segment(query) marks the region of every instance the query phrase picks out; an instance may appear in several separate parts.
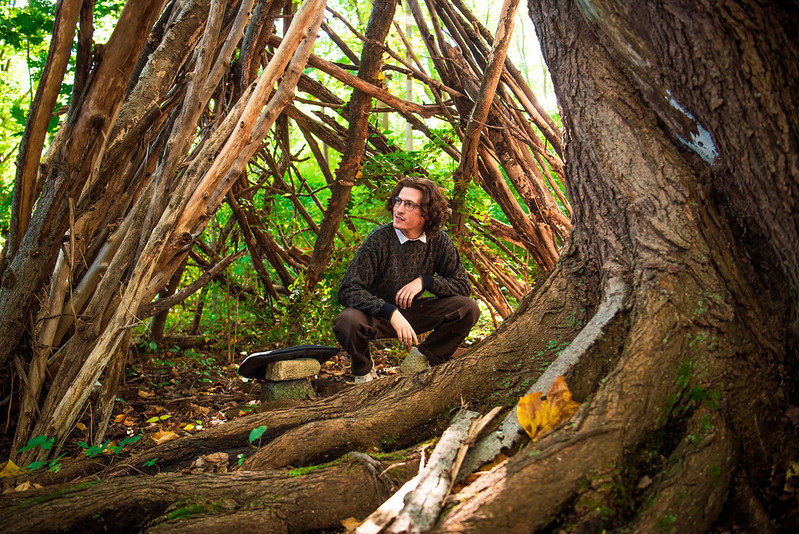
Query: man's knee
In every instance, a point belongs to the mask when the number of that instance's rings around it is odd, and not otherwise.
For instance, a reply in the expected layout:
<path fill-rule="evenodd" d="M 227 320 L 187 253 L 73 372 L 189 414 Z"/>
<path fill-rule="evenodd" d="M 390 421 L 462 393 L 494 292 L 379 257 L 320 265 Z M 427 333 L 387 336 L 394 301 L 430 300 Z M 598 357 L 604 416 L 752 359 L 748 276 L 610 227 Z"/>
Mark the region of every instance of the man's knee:
<path fill-rule="evenodd" d="M 334 332 L 344 331 L 356 328 L 364 323 L 365 315 L 359 310 L 352 308 L 346 308 L 341 311 L 335 319 L 333 327 Z"/>
<path fill-rule="evenodd" d="M 469 323 L 470 327 L 475 325 L 479 318 L 481 313 L 478 302 L 470 297 L 464 297 L 458 297 L 459 309 L 458 307 L 459 316 L 464 323 Z"/>

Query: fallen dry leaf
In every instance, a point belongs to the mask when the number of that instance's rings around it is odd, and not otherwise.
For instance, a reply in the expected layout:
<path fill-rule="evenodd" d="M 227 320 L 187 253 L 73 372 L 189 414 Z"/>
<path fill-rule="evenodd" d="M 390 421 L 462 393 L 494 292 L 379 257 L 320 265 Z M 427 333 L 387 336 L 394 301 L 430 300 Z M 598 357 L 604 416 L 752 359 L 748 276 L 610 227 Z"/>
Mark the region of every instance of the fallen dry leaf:
<path fill-rule="evenodd" d="M 26 473 L 26 470 L 19 467 L 12 461 L 9 459 L 0 472 L 0 478 L 12 477 L 21 475 Z"/>
<path fill-rule="evenodd" d="M 160 430 L 151 436 L 151 438 L 155 443 L 159 445 L 163 443 L 177 439 L 181 436 L 173 432 L 169 431 Z"/>
<path fill-rule="evenodd" d="M 204 455 L 203 458 L 206 462 L 211 463 L 218 464 L 225 463 L 229 460 L 229 455 L 224 452 L 218 452 L 207 455 Z"/>
<path fill-rule="evenodd" d="M 346 529 L 346 532 L 351 532 L 355 530 L 359 526 L 361 521 L 353 517 L 351 517 L 341 521 L 341 525 Z"/>
<path fill-rule="evenodd" d="M 559 376 L 555 380 L 548 393 L 546 399 L 542 399 L 542 392 L 535 392 L 522 397 L 517 405 L 517 417 L 521 426 L 534 441 L 538 435 L 551 430 L 564 421 L 570 418 L 579 408 L 579 404 L 573 401 L 570 392 L 563 376 Z"/>

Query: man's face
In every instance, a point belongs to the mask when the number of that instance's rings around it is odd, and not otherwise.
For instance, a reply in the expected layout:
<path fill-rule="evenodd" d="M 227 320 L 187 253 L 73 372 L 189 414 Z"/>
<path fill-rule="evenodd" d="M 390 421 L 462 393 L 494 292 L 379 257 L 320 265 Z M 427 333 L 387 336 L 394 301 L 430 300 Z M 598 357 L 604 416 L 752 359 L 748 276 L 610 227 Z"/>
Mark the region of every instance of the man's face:
<path fill-rule="evenodd" d="M 397 196 L 403 201 L 395 204 L 393 208 L 393 226 L 400 231 L 407 237 L 411 239 L 418 238 L 423 232 L 425 222 L 420 205 L 423 195 L 421 191 L 417 189 L 407 187 L 403 187 Z M 414 207 L 412 209 L 406 202 L 412 203 Z"/>

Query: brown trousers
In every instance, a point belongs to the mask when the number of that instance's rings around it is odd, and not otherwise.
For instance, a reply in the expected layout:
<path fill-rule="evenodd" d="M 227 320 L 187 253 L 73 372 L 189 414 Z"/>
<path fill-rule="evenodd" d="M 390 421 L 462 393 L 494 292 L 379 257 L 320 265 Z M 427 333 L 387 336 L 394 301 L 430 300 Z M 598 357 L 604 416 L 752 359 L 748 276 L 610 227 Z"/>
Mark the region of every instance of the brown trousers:
<path fill-rule="evenodd" d="M 439 298 L 433 297 L 416 299 L 410 307 L 400 311 L 412 326 L 417 335 L 432 330 L 423 342 L 418 345 L 418 349 L 427 357 L 431 365 L 441 364 L 450 359 L 455 350 L 466 337 L 479 318 L 480 312 L 477 302 L 469 297 L 461 296 Z M 389 320 L 379 317 L 367 315 L 353 308 L 345 308 L 337 317 L 334 323 L 334 332 L 343 349 L 350 354 L 352 361 L 352 373 L 358 376 L 368 374 L 372 367 L 372 362 L 369 349 L 369 340 L 398 337 Z"/>

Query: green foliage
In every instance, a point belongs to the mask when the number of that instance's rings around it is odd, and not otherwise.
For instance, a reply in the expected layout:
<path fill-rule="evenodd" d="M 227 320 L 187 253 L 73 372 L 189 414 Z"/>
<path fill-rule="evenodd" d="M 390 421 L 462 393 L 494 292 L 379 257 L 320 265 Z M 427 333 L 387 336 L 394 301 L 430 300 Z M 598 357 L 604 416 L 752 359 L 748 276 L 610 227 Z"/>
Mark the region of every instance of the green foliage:
<path fill-rule="evenodd" d="M 119 455 L 127 445 L 131 445 L 139 440 L 144 436 L 142 434 L 125 437 L 116 445 L 112 445 L 112 441 L 108 440 L 99 445 L 91 446 L 84 441 L 80 441 L 76 444 L 84 450 L 84 455 L 90 458 L 95 457 L 107 451 L 109 451 L 115 455 Z"/>
<path fill-rule="evenodd" d="M 251 430 L 249 435 L 248 440 L 251 443 L 255 441 L 260 439 L 267 429 L 267 425 L 262 425 Z"/>
<path fill-rule="evenodd" d="M 4 0 L 0 4 L 0 43 L 16 50 L 23 50 L 27 47 L 39 47 L 45 43 L 52 32 L 55 7 L 54 3 L 37 0 L 31 0 L 23 7 L 17 7 L 15 2 Z"/>
<path fill-rule="evenodd" d="M 43 435 L 39 435 L 29 440 L 27 444 L 17 452 L 23 452 L 38 447 L 43 450 L 47 450 L 51 449 L 55 441 L 54 437 L 49 438 Z"/>
<path fill-rule="evenodd" d="M 44 451 L 51 450 L 55 443 L 55 438 L 42 435 L 38 435 L 30 439 L 26 445 L 20 448 L 18 452 L 22 452 L 38 448 Z M 57 457 L 44 462 L 40 461 L 33 461 L 24 468 L 28 473 L 44 467 L 48 470 L 58 472 L 61 467 L 60 460 L 67 454 L 65 453 Z"/>
<path fill-rule="evenodd" d="M 179 520 L 186 519 L 200 515 L 205 515 L 219 513 L 222 509 L 222 505 L 219 503 L 196 503 L 179 501 L 174 504 L 175 508 L 167 516 L 167 520 Z"/>
<path fill-rule="evenodd" d="M 14 158 L 28 118 L 28 112 L 46 61 L 51 37 L 53 32 L 56 2 L 45 0 L 29 0 L 23 3 L 15 0 L 0 0 L 0 125 L 0 226 L 0 245 L 8 232 L 11 208 L 11 192 L 15 171 Z M 100 0 L 94 4 L 94 42 L 101 42 L 108 38 L 124 4 L 124 0 Z M 73 56 L 69 62 L 54 109 L 65 109 L 69 102 L 74 74 L 74 47 Z M 57 130 L 65 113 L 55 111 L 48 126 L 48 133 L 51 137 Z"/>
<path fill-rule="evenodd" d="M 157 423 L 161 421 L 163 421 L 172 417 L 170 414 L 164 414 L 160 416 L 155 416 L 150 418 L 146 420 L 146 423 L 150 424 L 151 423 Z"/>

